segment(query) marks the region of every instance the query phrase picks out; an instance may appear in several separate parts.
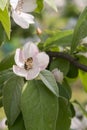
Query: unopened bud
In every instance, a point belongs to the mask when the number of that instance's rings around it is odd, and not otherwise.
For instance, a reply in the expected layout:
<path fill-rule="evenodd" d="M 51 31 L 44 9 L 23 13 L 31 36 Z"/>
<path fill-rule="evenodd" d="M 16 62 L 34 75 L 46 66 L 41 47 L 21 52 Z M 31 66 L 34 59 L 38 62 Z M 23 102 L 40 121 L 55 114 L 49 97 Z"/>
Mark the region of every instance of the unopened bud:
<path fill-rule="evenodd" d="M 62 72 L 56 68 L 52 70 L 52 72 L 57 82 L 60 82 L 58 83 L 62 84 L 63 78 L 63 72 Z"/>
<path fill-rule="evenodd" d="M 42 33 L 42 31 L 39 27 L 36 29 L 37 35 L 41 35 Z"/>

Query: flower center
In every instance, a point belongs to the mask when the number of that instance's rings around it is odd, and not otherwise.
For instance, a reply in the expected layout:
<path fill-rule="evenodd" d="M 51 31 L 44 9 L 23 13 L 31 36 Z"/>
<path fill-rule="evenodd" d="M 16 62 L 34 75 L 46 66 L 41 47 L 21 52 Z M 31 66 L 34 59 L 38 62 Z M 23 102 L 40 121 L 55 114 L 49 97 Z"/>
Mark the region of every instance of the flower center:
<path fill-rule="evenodd" d="M 24 66 L 25 70 L 29 70 L 32 69 L 33 65 L 33 58 L 31 57 L 29 58 L 25 61 L 25 62 Z"/>
<path fill-rule="evenodd" d="M 16 11 L 20 11 L 21 12 L 23 8 L 23 6 L 24 0 L 19 0 L 18 3 L 17 8 L 16 6 Z"/>

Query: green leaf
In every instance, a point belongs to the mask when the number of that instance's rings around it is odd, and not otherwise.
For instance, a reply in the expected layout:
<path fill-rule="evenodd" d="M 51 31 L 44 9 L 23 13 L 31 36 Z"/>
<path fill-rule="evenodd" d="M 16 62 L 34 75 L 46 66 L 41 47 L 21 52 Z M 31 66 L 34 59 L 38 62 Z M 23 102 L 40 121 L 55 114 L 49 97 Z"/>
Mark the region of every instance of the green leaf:
<path fill-rule="evenodd" d="M 0 65 L 0 71 L 6 70 L 7 69 L 12 68 L 12 67 L 14 63 L 14 54 L 13 53 L 6 56 L 6 57 L 1 60 Z"/>
<path fill-rule="evenodd" d="M 10 78 L 6 83 L 3 90 L 3 102 L 4 108 L 8 121 L 9 125 L 13 125 L 13 124 L 17 118 L 20 112 L 20 103 L 21 93 L 22 87 L 24 83 L 23 78 L 17 77 L 18 76 L 14 76 Z"/>
<path fill-rule="evenodd" d="M 9 0 L 0 0 L 0 9 L 3 11 L 6 6 L 6 5 L 8 1 Z"/>
<path fill-rule="evenodd" d="M 69 70 L 67 74 L 67 77 L 72 78 L 76 78 L 78 75 L 78 69 L 75 65 L 71 64 L 70 65 Z"/>
<path fill-rule="evenodd" d="M 10 39 L 11 26 L 9 13 L 7 8 L 6 8 L 2 11 L 0 8 L 0 21 L 2 24 L 9 39 Z"/>
<path fill-rule="evenodd" d="M 5 32 L 1 23 L 0 24 L 0 45 L 2 45 L 3 44 L 5 39 L 4 40 L 5 36 Z"/>
<path fill-rule="evenodd" d="M 73 33 L 73 30 L 65 30 L 65 31 L 59 31 L 54 33 L 54 35 L 48 38 L 44 44 L 45 49 L 49 49 L 49 47 L 52 47 L 56 45 L 57 46 L 60 45 L 61 47 L 62 43 L 67 43 L 67 41 L 68 41 L 68 43 L 71 42 L 71 39 L 70 38 L 73 38 L 71 37 Z M 68 37 L 69 39 L 67 40 Z M 64 39 L 66 39 L 64 40 Z M 69 37 L 70 37 L 70 38 Z M 66 41 L 65 41 L 66 40 Z M 68 41 L 69 40 L 69 41 Z"/>
<path fill-rule="evenodd" d="M 71 103 L 70 102 L 70 106 L 71 116 L 72 118 L 76 116 L 76 111 L 73 104 Z"/>
<path fill-rule="evenodd" d="M 74 52 L 75 51 L 78 44 L 79 44 L 80 40 L 87 36 L 87 7 L 86 7 L 80 16 L 76 25 L 73 36 L 71 47 L 71 52 Z"/>
<path fill-rule="evenodd" d="M 82 64 L 87 65 L 87 57 L 85 56 L 84 55 L 85 54 L 86 55 L 86 53 L 83 53 L 83 55 L 79 55 L 78 54 L 79 62 Z"/>
<path fill-rule="evenodd" d="M 63 72 L 65 76 L 68 72 L 69 70 L 69 65 L 70 65 L 68 61 L 64 59 L 58 58 L 56 59 L 55 59 L 51 62 L 50 67 L 51 72 L 53 69 L 57 68 L 62 72 Z M 67 67 L 66 68 L 66 66 L 67 66 Z"/>
<path fill-rule="evenodd" d="M 25 125 L 26 129 L 27 130 L 55 130 L 56 126 L 56 122 L 58 111 L 58 101 L 57 97 L 50 92 L 42 82 L 43 81 L 39 81 L 33 80 L 34 81 L 29 81 L 24 87 L 24 89 L 22 93 L 21 104 L 21 108 L 22 112 Z"/>
<path fill-rule="evenodd" d="M 71 98 L 72 94 L 71 88 L 68 83 L 66 79 L 64 79 L 62 84 L 57 85 L 59 86 L 59 94 L 60 96 L 65 98 L 69 100 Z"/>
<path fill-rule="evenodd" d="M 46 70 L 42 71 L 41 71 L 39 75 L 42 81 L 50 91 L 58 97 L 59 95 L 58 87 L 55 79 L 53 75 L 50 71 Z"/>
<path fill-rule="evenodd" d="M 71 121 L 70 116 L 69 105 L 67 101 L 68 100 L 66 100 L 63 98 L 59 98 L 59 112 L 57 120 L 57 124 L 55 125 L 57 125 L 56 130 L 69 130 Z"/>
<path fill-rule="evenodd" d="M 4 83 L 5 81 L 6 83 L 6 79 L 7 80 L 14 75 L 12 71 L 13 70 L 7 69 L 9 70 L 1 71 L 0 74 L 0 85 Z"/>
<path fill-rule="evenodd" d="M 43 8 L 43 0 L 36 0 L 37 5 L 37 9 L 36 7 L 35 12 L 39 13 L 39 11 L 40 13 Z"/>
<path fill-rule="evenodd" d="M 79 76 L 82 83 L 85 91 L 87 92 L 87 72 L 82 72 L 84 71 L 79 70 Z"/>
<path fill-rule="evenodd" d="M 22 115 L 23 114 L 20 114 L 13 125 L 11 127 L 8 123 L 8 126 L 9 130 L 26 130 L 24 125 L 24 121 Z"/>
<path fill-rule="evenodd" d="M 1 71 L 0 74 L 0 96 L 2 96 L 2 93 L 5 82 L 14 75 L 12 71 L 10 70 L 4 70 L 6 71 Z"/>
<path fill-rule="evenodd" d="M 3 101 L 2 103 L 3 98 L 1 96 L 0 101 L 0 108 L 3 107 Z"/>
<path fill-rule="evenodd" d="M 54 0 L 44 0 L 45 2 L 57 12 L 57 8 L 56 4 Z"/>

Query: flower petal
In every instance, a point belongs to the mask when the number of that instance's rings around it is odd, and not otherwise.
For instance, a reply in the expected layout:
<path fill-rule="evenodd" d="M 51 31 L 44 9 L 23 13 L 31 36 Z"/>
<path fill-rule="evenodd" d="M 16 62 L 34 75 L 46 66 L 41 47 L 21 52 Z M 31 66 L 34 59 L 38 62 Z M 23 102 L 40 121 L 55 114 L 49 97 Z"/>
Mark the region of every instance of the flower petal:
<path fill-rule="evenodd" d="M 10 3 L 13 9 L 15 10 L 17 6 L 18 2 L 18 0 L 10 0 Z"/>
<path fill-rule="evenodd" d="M 49 56 L 44 52 L 40 52 L 42 53 L 37 54 L 36 58 L 38 59 L 38 66 L 39 66 L 41 70 L 43 70 L 48 66 L 49 60 Z"/>
<path fill-rule="evenodd" d="M 39 52 L 38 48 L 37 47 L 34 43 L 30 42 L 29 42 L 25 44 L 23 49 L 23 53 L 25 58 L 26 59 L 30 57 L 35 57 Z"/>
<path fill-rule="evenodd" d="M 40 69 L 38 68 L 32 68 L 34 69 L 30 69 L 27 74 L 26 79 L 27 80 L 31 80 L 35 78 L 39 75 L 40 71 Z"/>
<path fill-rule="evenodd" d="M 37 7 L 36 0 L 25 0 L 25 2 L 23 4 L 23 12 L 30 12 L 35 11 L 33 10 Z"/>
<path fill-rule="evenodd" d="M 26 70 L 15 65 L 13 65 L 13 71 L 16 75 L 24 77 L 26 77 L 27 73 L 27 71 Z"/>
<path fill-rule="evenodd" d="M 16 49 L 15 57 L 15 61 L 16 63 L 19 67 L 23 67 L 24 65 L 24 61 L 23 54 L 21 49 Z"/>
<path fill-rule="evenodd" d="M 34 17 L 31 15 L 26 13 L 20 12 L 13 10 L 12 12 L 12 16 L 16 24 L 17 24 L 23 28 L 27 29 L 29 26 L 29 24 L 34 24 Z"/>
<path fill-rule="evenodd" d="M 57 82 L 60 82 L 58 83 L 62 84 L 63 80 L 64 77 L 63 72 L 62 72 L 57 68 L 56 68 L 52 70 L 52 72 Z"/>

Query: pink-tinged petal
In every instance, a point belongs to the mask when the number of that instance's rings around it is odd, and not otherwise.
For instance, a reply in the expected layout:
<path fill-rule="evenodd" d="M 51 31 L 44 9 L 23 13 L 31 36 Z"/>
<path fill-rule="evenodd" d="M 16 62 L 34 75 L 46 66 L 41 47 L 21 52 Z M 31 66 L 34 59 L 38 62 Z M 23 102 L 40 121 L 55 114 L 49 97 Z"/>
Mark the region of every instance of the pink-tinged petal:
<path fill-rule="evenodd" d="M 23 49 L 23 53 L 25 58 L 26 59 L 30 57 L 35 57 L 39 52 L 39 51 L 36 45 L 31 42 L 29 42 L 25 44 Z"/>
<path fill-rule="evenodd" d="M 17 75 L 22 77 L 26 77 L 27 73 L 27 71 L 26 70 L 15 65 L 13 65 L 13 72 Z"/>
<path fill-rule="evenodd" d="M 29 24 L 34 24 L 34 17 L 32 15 L 25 13 L 13 10 L 12 12 L 12 16 L 16 24 L 17 24 L 23 28 L 25 29 L 29 28 Z"/>
<path fill-rule="evenodd" d="M 48 66 L 49 60 L 49 56 L 44 52 L 40 52 L 42 53 L 38 53 L 36 57 L 38 60 L 38 66 L 39 66 L 41 70 L 43 70 Z"/>
<path fill-rule="evenodd" d="M 62 84 L 63 80 L 64 77 L 63 72 L 62 72 L 57 68 L 56 68 L 52 70 L 52 72 L 57 82 L 60 82 L 58 83 Z"/>
<path fill-rule="evenodd" d="M 10 0 L 10 3 L 13 9 L 15 10 L 17 6 L 18 2 L 18 0 Z"/>
<path fill-rule="evenodd" d="M 30 69 L 27 74 L 26 79 L 26 80 L 30 80 L 34 79 L 39 75 L 40 71 L 40 69 L 38 68 L 32 68 L 34 69 Z"/>
<path fill-rule="evenodd" d="M 25 0 L 25 2 L 23 4 L 23 12 L 30 12 L 34 11 L 37 6 L 36 1 L 37 0 Z"/>
<path fill-rule="evenodd" d="M 21 49 L 16 49 L 15 58 L 14 56 L 16 64 L 20 67 L 23 67 L 24 65 L 24 60 L 23 56 L 22 51 Z"/>

